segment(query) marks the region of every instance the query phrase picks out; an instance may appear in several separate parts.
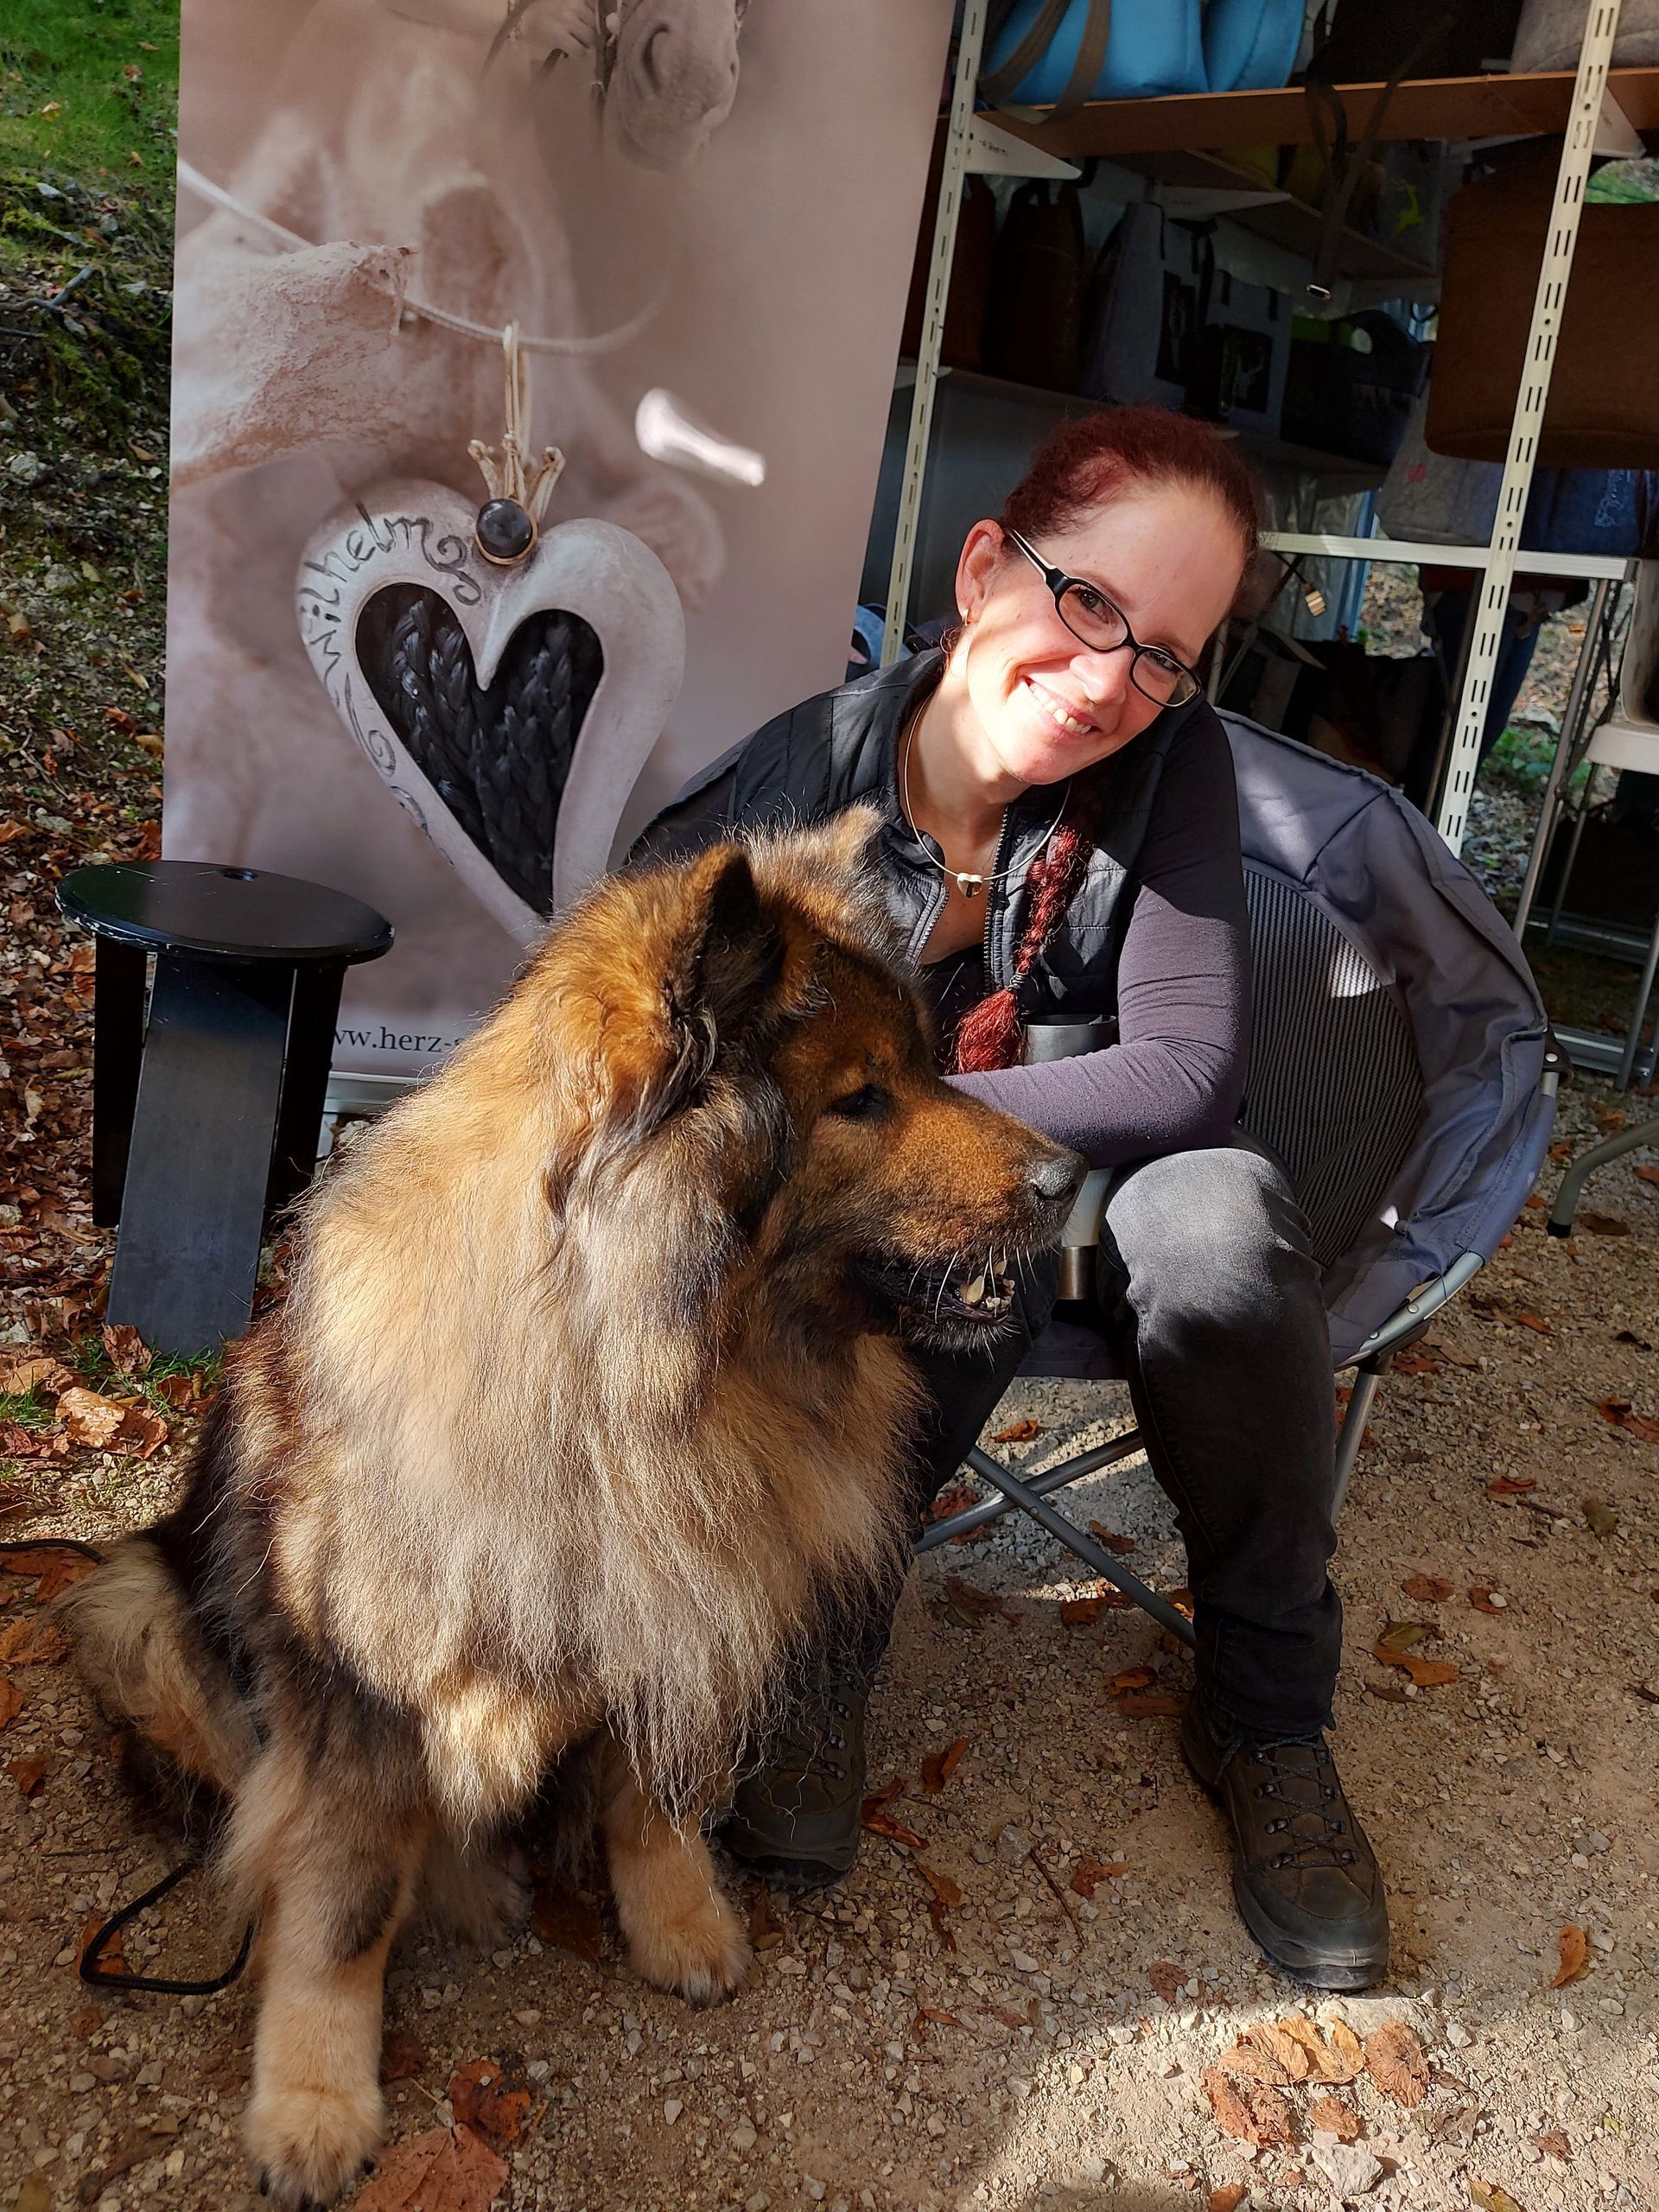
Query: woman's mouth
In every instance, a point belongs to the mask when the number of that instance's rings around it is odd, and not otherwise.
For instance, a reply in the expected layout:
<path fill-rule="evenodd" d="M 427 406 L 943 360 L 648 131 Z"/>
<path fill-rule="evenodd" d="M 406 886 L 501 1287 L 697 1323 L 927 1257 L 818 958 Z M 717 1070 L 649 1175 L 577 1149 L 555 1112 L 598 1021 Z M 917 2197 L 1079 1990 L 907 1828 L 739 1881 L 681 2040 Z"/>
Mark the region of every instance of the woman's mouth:
<path fill-rule="evenodd" d="M 1023 685 L 1035 707 L 1055 728 L 1066 736 L 1074 737 L 1086 736 L 1096 732 L 1098 726 L 1078 709 L 1027 675 L 1022 678 Z"/>

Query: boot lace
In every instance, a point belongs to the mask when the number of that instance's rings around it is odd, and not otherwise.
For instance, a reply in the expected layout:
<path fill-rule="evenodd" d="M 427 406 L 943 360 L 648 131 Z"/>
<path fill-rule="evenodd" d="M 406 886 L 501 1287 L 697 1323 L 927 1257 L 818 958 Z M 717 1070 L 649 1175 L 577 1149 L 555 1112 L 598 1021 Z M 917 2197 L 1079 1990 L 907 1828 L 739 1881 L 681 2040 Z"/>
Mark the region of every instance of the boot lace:
<path fill-rule="evenodd" d="M 1263 1744 L 1251 1746 L 1248 1755 L 1254 1764 L 1266 1770 L 1266 1777 L 1255 1783 L 1253 1794 L 1259 1800 L 1284 1807 L 1263 1823 L 1264 1833 L 1284 1839 L 1265 1863 L 1272 1869 L 1351 1868 L 1356 1862 L 1352 1824 L 1332 1757 L 1322 1738 L 1310 1743 Z"/>
<path fill-rule="evenodd" d="M 845 1756 L 850 1749 L 852 1719 L 865 1688 L 861 1675 L 850 1667 L 832 1667 L 822 1673 L 793 1705 L 775 1734 L 769 1756 L 774 1767 L 839 1782 L 848 1777 Z"/>

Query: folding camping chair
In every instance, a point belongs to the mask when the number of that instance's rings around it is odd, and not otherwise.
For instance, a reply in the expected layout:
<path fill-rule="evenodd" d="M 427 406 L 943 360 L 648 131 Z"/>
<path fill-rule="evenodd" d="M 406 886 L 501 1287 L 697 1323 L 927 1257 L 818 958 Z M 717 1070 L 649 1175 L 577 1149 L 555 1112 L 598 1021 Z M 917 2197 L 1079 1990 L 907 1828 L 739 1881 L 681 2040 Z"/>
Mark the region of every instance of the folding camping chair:
<path fill-rule="evenodd" d="M 1521 1210 L 1546 1153 L 1563 1061 L 1521 949 L 1488 898 L 1421 815 L 1381 780 L 1230 715 L 1254 954 L 1253 1040 L 1241 1126 L 1283 1160 L 1307 1217 L 1324 1281 L 1336 1370 L 1357 1370 L 1336 1452 L 1336 1509 L 1345 1496 L 1375 1394 L 1391 1358 L 1479 1271 Z M 976 1447 L 965 1463 L 996 1495 L 927 1528 L 916 1548 L 926 1551 L 1016 1510 L 1024 1513 L 1190 1646 L 1194 1631 L 1181 1613 L 1048 1502 L 1052 1494 L 1143 1448 L 1136 1429 L 1023 1479 Z M 1119 1376 L 1103 1335 L 1061 1318 L 1038 1338 L 1021 1371 L 1028 1376 Z M 1111 1177 L 1098 1170 L 1088 1178 L 1066 1232 L 1062 1294 L 1084 1288 Z"/>

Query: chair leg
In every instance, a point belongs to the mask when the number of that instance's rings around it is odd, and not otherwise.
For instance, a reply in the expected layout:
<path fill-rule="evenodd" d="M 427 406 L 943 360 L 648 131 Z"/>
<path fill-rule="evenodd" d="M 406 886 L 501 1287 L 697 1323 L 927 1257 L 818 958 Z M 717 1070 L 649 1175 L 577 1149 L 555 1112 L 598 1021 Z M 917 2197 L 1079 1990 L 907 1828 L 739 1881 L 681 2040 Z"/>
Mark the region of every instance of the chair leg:
<path fill-rule="evenodd" d="M 292 970 L 281 967 L 187 961 L 165 952 L 159 954 L 135 1116 L 121 1225 L 108 1300 L 109 1319 L 137 1326 L 147 1343 L 165 1353 L 194 1357 L 246 1329 L 256 1280 L 292 990 Z"/>
<path fill-rule="evenodd" d="M 1341 1512 L 1351 1484 L 1369 1415 L 1382 1376 L 1391 1360 L 1392 1351 L 1377 1354 L 1357 1368 L 1336 1449 L 1332 1516 L 1334 1521 Z"/>
<path fill-rule="evenodd" d="M 1103 1446 L 1091 1449 L 1033 1475 L 1028 1486 L 1039 1496 L 1045 1496 L 1134 1455 L 1144 1447 L 1138 1427 Z M 918 1555 L 977 1529 L 1020 1509 L 1007 1497 L 1001 1495 L 930 1525 L 914 1544 L 913 1550 Z"/>
<path fill-rule="evenodd" d="M 266 1204 L 269 1213 L 281 1210 L 306 1188 L 316 1169 L 318 1144 L 345 969 L 344 964 L 334 967 L 301 969 L 296 976 L 279 1110 Z"/>
<path fill-rule="evenodd" d="M 101 936 L 95 940 L 92 1150 L 92 1221 L 99 1227 L 114 1226 L 120 1217 L 144 1038 L 147 956 L 143 950 Z"/>
<path fill-rule="evenodd" d="M 1033 1489 L 1014 1477 L 977 1446 L 969 1452 L 967 1463 L 983 1479 L 993 1484 L 1101 1577 L 1111 1582 L 1173 1635 L 1190 1648 L 1197 1648 L 1193 1626 L 1169 1601 L 1139 1580 L 1122 1562 L 1092 1540 L 1052 1507 Z"/>
<path fill-rule="evenodd" d="M 1549 1234 L 1559 1236 L 1571 1236 L 1580 1197 L 1586 1180 L 1597 1169 L 1630 1151 L 1659 1142 L 1659 1117 L 1622 1130 L 1595 1145 L 1569 1164 L 1562 1178 L 1547 1225 Z"/>

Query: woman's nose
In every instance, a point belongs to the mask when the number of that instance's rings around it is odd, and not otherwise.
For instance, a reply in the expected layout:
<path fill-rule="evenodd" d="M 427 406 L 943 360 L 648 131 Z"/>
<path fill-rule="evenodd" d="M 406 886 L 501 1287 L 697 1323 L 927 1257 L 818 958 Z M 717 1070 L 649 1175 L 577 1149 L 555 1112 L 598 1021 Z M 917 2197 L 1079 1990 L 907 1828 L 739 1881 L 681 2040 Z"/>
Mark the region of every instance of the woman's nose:
<path fill-rule="evenodd" d="M 1131 652 L 1127 647 L 1109 652 L 1086 652 L 1074 658 L 1073 671 L 1092 708 L 1120 703 L 1130 688 Z"/>

